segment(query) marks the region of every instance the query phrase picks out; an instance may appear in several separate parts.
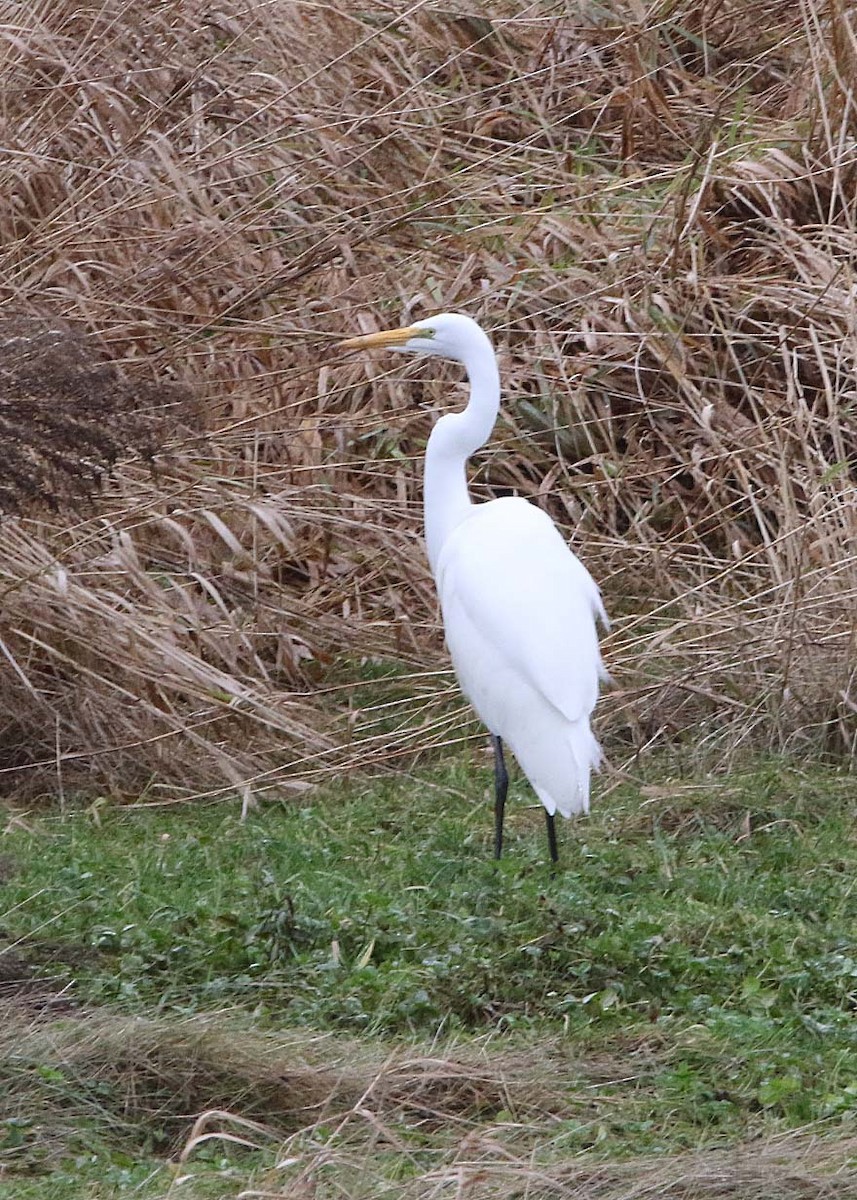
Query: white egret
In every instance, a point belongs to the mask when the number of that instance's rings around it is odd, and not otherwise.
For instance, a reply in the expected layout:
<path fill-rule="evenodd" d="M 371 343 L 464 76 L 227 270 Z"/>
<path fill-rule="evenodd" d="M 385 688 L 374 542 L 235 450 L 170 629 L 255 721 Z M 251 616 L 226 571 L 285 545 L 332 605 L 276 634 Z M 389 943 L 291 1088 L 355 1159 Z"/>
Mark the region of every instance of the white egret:
<path fill-rule="evenodd" d="M 467 488 L 466 460 L 489 439 L 499 412 L 500 382 L 493 346 L 477 322 L 462 314 L 446 313 L 398 329 L 352 338 L 340 343 L 341 349 L 387 348 L 451 359 L 464 365 L 470 384 L 470 401 L 462 412 L 443 415 L 433 427 L 425 453 L 424 511 L 427 552 L 440 600 L 447 643 L 460 687 L 491 734 L 495 765 L 495 858 L 501 856 L 508 777 L 503 756 L 503 741 L 508 744 L 545 808 L 551 860 L 557 862 L 555 816 L 589 811 L 590 773 L 599 766 L 600 749 L 589 725 L 600 681 L 607 678 L 599 650 L 596 619 L 608 624 L 598 587 L 545 512 L 522 498 L 508 497 L 474 505 Z"/>

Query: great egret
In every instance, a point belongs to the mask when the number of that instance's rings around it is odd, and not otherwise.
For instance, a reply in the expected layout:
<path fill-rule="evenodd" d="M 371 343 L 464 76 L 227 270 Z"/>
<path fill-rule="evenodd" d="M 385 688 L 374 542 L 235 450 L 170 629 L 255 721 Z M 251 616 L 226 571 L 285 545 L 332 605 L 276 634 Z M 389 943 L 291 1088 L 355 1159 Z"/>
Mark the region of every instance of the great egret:
<path fill-rule="evenodd" d="M 590 771 L 599 767 L 600 749 L 590 729 L 590 716 L 597 700 L 599 680 L 606 679 L 598 643 L 596 619 L 608 624 L 598 587 L 545 512 L 522 498 L 506 497 L 474 505 L 467 490 L 466 460 L 489 439 L 499 411 L 500 382 L 493 346 L 477 322 L 462 314 L 445 313 L 409 326 L 341 341 L 340 349 L 385 348 L 452 359 L 463 364 L 470 382 L 470 399 L 464 411 L 441 416 L 431 432 L 425 455 L 424 511 L 427 552 L 441 604 L 447 644 L 460 686 L 491 734 L 495 765 L 495 859 L 501 856 L 508 777 L 503 755 L 503 741 L 507 742 L 546 810 L 551 861 L 557 862 L 555 812 L 567 817 L 589 809 Z"/>

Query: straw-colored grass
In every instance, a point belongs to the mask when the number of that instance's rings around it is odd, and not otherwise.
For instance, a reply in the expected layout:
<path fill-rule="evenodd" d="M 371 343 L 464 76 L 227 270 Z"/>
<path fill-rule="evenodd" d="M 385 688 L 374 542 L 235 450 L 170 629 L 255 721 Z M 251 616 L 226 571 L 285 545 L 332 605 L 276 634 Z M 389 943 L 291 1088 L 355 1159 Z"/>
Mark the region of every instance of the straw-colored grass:
<path fill-rule="evenodd" d="M 637 749 L 686 734 L 724 756 L 747 744 L 855 751 L 857 564 L 854 279 L 854 16 L 837 0 L 681 0 L 677 3 L 460 7 L 277 3 L 80 4 L 35 0 L 0 29 L 4 146 L 0 219 L 0 305 L 17 320 L 65 319 L 147 396 L 180 381 L 199 401 L 193 415 L 164 417 L 164 455 L 155 474 L 135 460 L 118 465 L 93 509 L 60 515 L 27 508 L 0 528 L 4 675 L 1 737 L 10 786 L 62 790 L 83 781 L 118 791 L 283 787 L 359 762 L 369 767 L 463 735 L 460 715 L 451 712 L 435 603 L 420 543 L 419 460 L 433 415 L 462 395 L 451 372 L 336 356 L 325 340 L 450 307 L 471 312 L 495 335 L 505 382 L 504 419 L 474 471 L 478 496 L 513 487 L 550 508 L 602 584 L 615 622 L 606 653 L 618 686 L 601 710 L 602 732 Z M 374 659 L 394 659 L 413 671 L 418 698 L 367 716 L 345 686 Z"/>
<path fill-rule="evenodd" d="M 575 1057 L 562 1041 L 548 1041 L 524 1053 L 493 1044 L 448 1047 L 436 1054 L 363 1045 L 306 1033 L 264 1037 L 214 1019 L 182 1021 L 133 1020 L 82 1013 L 58 1023 L 12 1004 L 3 1005 L 2 1048 L 6 1103 L 0 1098 L 0 1119 L 14 1117 L 27 1131 L 29 1154 L 40 1153 L 42 1165 L 58 1159 L 81 1138 L 102 1147 L 102 1164 L 109 1159 L 100 1135 L 120 1154 L 140 1155 L 142 1144 L 171 1151 L 172 1167 L 151 1172 L 162 1184 L 145 1195 L 235 1195 L 235 1167 L 205 1151 L 261 1151 L 261 1163 L 251 1171 L 244 1157 L 241 1197 L 327 1196 L 470 1197 L 479 1200 L 513 1196 L 622 1200 L 662 1197 L 678 1200 L 814 1200 L 855 1195 L 855 1137 L 832 1123 L 722 1149 L 618 1158 L 564 1153 L 563 1136 L 570 1121 L 606 1126 L 592 1114 L 609 1106 L 609 1087 L 630 1088 L 653 1064 L 657 1051 Z"/>

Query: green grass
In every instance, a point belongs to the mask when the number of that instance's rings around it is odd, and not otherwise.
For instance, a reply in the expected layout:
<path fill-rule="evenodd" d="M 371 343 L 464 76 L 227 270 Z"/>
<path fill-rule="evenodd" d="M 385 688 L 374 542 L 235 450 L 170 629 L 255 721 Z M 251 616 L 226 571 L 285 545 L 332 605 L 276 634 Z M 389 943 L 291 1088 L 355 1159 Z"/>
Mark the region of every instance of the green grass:
<path fill-rule="evenodd" d="M 2 936 L 38 973 L 88 1008 L 174 1020 L 226 1010 L 235 1030 L 306 1028 L 377 1044 L 461 1045 L 490 1034 L 489 1046 L 540 1054 L 545 1046 L 565 1048 L 567 1113 L 550 1128 L 556 1154 L 608 1148 L 612 1156 L 714 1145 L 819 1121 L 848 1122 L 857 1110 L 857 841 L 853 835 L 857 798 L 852 778 L 834 771 L 767 761 L 727 779 L 656 779 L 642 790 L 629 784 L 598 798 L 593 815 L 562 828 L 561 869 L 550 875 L 542 819 L 521 786 L 509 804 L 507 853 L 499 867 L 490 861 L 489 772 L 461 762 L 421 776 L 345 784 L 294 807 L 272 805 L 239 822 L 238 807 L 132 809 L 100 804 L 65 814 L 33 813 L 8 825 L 2 847 Z M 0 1071 L 0 1159 L 38 1167 L 13 1097 L 25 1080 L 51 1086 L 55 1065 L 26 1061 Z M 161 1122 L 135 1147 L 134 1131 L 112 1139 L 108 1170 L 121 1180 L 91 1195 L 147 1194 L 139 1163 L 163 1152 L 175 1126 Z M 97 1106 L 91 1121 L 96 1144 L 107 1126 Z M 117 1107 L 109 1080 L 99 1102 L 106 1113 Z M 79 1129 L 74 1153 L 86 1160 Z"/>

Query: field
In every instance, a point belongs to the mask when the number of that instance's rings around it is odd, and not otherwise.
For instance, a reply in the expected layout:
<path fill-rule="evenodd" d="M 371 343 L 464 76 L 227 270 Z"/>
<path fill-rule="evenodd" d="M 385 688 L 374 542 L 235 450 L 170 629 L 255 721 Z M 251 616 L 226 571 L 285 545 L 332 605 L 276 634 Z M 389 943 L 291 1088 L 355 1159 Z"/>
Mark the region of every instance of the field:
<path fill-rule="evenodd" d="M 592 5 L 219 3 L 38 0 L 14 7 L 0 39 L 5 136 L 0 214 L 0 427 L 6 467 L 0 486 L 0 780 L 0 1200 L 142 1197 L 672 1197 L 693 1200 L 857 1196 L 854 835 L 857 740 L 857 428 L 854 246 L 857 242 L 857 18 L 843 0 L 614 0 Z M 492 333 L 505 386 L 501 422 L 470 473 L 477 498 L 518 492 L 549 510 L 600 583 L 613 624 L 603 646 L 612 678 L 596 722 L 608 756 L 590 817 L 563 827 L 560 870 L 548 870 L 541 813 L 516 777 L 505 860 L 491 863 L 490 767 L 483 737 L 451 680 L 421 536 L 421 458 L 432 421 L 466 396 L 456 369 L 336 351 L 337 340 L 449 308 L 469 312 Z"/>
<path fill-rule="evenodd" d="M 385 784 L 356 783 L 241 819 L 222 807 L 84 809 L 23 820 L 6 833 L 3 864 L 8 937 L 0 1110 L 9 1180 L 2 1197 L 44 1196 L 46 1170 L 56 1196 L 445 1195 L 456 1186 L 466 1195 L 847 1196 L 857 1192 L 855 993 L 855 794 L 852 780 L 837 770 L 802 771 L 779 761 L 718 780 L 671 775 L 645 787 L 626 785 L 604 798 L 595 817 L 566 830 L 562 869 L 549 874 L 540 814 L 516 805 L 508 853 L 499 868 L 490 861 L 489 770 L 458 765 Z"/>

